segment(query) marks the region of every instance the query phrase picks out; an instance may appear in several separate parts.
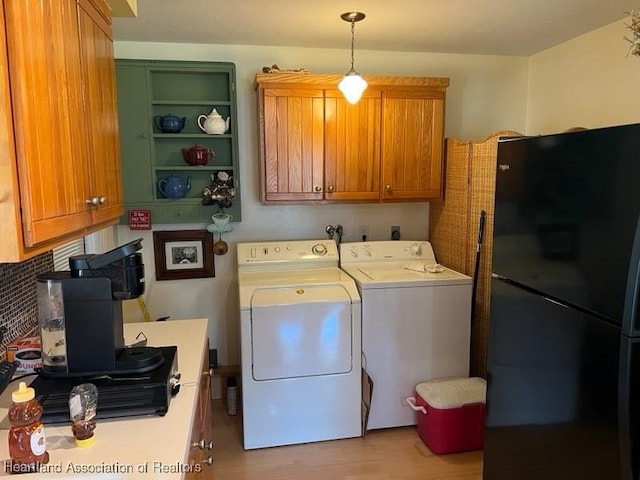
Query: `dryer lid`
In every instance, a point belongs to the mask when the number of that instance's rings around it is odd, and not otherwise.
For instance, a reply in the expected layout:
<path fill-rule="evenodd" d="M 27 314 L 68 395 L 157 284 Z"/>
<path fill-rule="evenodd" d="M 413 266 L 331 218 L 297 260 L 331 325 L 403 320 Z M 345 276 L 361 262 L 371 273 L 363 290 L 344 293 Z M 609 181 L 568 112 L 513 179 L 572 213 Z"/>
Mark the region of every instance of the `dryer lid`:
<path fill-rule="evenodd" d="M 302 285 L 272 288 L 255 289 L 251 298 L 251 307 L 259 307 L 281 305 L 291 305 L 307 303 L 339 303 L 343 302 L 352 303 L 352 299 L 347 290 L 342 285 Z"/>

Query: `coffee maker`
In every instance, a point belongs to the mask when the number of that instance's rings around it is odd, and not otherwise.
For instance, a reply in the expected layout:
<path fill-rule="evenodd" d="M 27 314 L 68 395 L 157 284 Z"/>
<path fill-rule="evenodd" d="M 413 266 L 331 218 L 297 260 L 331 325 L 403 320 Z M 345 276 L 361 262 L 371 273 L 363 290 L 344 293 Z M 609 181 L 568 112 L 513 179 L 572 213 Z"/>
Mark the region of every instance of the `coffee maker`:
<path fill-rule="evenodd" d="M 105 374 L 112 375 L 150 372 L 160 366 L 164 361 L 161 349 L 147 346 L 125 347 L 123 329 L 122 300 L 135 299 L 145 292 L 144 266 L 140 252 L 142 239 L 138 239 L 103 254 L 73 256 L 69 260 L 70 271 L 48 272 L 37 277 L 38 307 L 43 365 L 40 374 L 46 377 L 77 377 Z"/>

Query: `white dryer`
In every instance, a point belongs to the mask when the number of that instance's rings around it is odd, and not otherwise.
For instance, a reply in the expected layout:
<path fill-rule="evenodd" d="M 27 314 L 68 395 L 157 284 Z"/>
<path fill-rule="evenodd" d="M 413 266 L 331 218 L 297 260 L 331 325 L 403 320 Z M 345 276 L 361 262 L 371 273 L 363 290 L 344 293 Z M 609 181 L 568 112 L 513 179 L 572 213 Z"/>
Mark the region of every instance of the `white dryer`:
<path fill-rule="evenodd" d="M 240 320 L 244 449 L 250 449 L 361 436 L 361 302 L 355 282 L 339 268 L 338 250 L 333 240 L 303 240 L 274 242 L 240 243 L 237 248 Z"/>
<path fill-rule="evenodd" d="M 437 265 L 430 242 L 396 241 L 368 242 L 345 243 L 340 246 L 341 266 L 356 281 L 362 300 L 362 332 L 363 366 L 374 382 L 368 425 L 369 429 L 403 426 L 416 424 L 415 415 L 404 400 L 412 395 L 416 384 L 432 379 L 453 376 L 468 376 L 470 352 L 470 326 L 472 279 L 464 274 Z"/>

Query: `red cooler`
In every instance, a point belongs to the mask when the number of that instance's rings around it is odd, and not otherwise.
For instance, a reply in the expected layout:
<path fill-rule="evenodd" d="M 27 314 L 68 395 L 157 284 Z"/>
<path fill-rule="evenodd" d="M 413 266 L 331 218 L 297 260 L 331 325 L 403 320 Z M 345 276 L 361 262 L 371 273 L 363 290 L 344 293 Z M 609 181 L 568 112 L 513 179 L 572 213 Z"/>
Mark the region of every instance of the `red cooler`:
<path fill-rule="evenodd" d="M 436 379 L 418 384 L 416 388 L 415 397 L 411 397 L 406 400 L 417 413 L 418 432 L 420 437 L 431 451 L 438 454 L 477 450 L 483 448 L 483 438 L 486 395 L 486 380 L 477 377 L 469 378 L 448 378 Z"/>

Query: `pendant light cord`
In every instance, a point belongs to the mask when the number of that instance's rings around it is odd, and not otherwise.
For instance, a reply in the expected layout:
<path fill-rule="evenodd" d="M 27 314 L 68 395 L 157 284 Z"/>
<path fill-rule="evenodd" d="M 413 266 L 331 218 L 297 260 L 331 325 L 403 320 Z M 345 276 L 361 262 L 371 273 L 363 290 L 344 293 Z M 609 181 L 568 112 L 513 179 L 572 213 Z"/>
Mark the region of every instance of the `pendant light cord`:
<path fill-rule="evenodd" d="M 354 71 L 354 39 L 355 35 L 354 34 L 355 24 L 355 20 L 352 20 L 351 23 L 351 71 Z"/>

